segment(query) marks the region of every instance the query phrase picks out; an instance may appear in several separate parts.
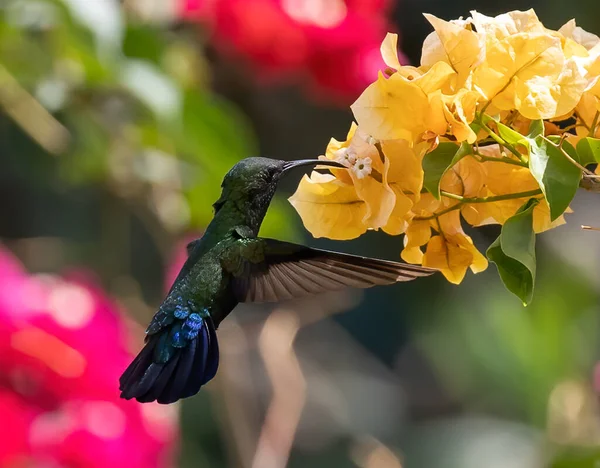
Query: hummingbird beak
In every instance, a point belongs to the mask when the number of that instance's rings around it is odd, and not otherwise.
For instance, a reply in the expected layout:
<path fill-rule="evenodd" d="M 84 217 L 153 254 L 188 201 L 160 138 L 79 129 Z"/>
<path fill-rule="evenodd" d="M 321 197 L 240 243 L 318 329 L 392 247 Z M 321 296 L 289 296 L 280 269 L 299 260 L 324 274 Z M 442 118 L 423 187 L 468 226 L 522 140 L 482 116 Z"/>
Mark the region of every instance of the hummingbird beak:
<path fill-rule="evenodd" d="M 283 167 L 283 171 L 281 172 L 286 172 L 290 170 L 298 167 L 307 166 L 315 166 L 319 165 L 336 167 L 340 168 L 344 168 L 345 166 L 338 162 L 333 160 L 316 160 L 308 159 L 306 160 L 299 160 L 286 162 Z"/>

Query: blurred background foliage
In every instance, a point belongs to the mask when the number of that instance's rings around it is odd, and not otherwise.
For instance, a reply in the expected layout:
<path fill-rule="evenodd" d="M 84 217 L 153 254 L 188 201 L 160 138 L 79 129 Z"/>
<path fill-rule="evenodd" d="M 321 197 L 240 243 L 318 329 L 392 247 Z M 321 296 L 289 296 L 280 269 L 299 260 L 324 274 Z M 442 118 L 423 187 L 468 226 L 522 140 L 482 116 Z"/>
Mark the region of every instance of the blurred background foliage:
<path fill-rule="evenodd" d="M 418 64 L 421 43 L 430 30 L 422 11 L 453 20 L 473 9 L 489 15 L 533 7 L 548 27 L 557 28 L 573 16 L 583 28 L 600 35 L 600 5 L 594 0 L 578 0 L 569 3 L 510 0 L 496 6 L 477 1 L 407 0 L 302 0 L 190 1 L 128 0 L 2 0 L 0 4 L 0 239 L 33 273 L 58 273 L 71 266 L 88 268 L 129 317 L 145 327 L 182 261 L 184 241 L 200 233 L 210 219 L 223 175 L 239 159 L 257 154 L 284 159 L 310 158 L 322 153 L 330 136 L 343 137 L 352 117 L 347 107 L 376 74 L 380 61 L 369 59 L 388 29 L 399 32 L 406 61 Z M 600 462 L 600 423 L 594 371 L 599 349 L 600 235 L 579 230 L 580 224 L 600 225 L 597 196 L 583 193 L 576 200 L 567 225 L 539 237 L 539 280 L 532 305 L 525 309 L 505 291 L 492 268 L 454 288 L 438 278 L 359 293 L 351 292 L 271 307 L 240 307 L 219 331 L 223 357 L 218 378 L 199 394 L 180 405 L 180 454 L 171 459 L 176 466 L 311 467 L 597 467 Z M 286 180 L 263 226 L 262 235 L 390 259 L 398 258 L 402 240 L 373 232 L 346 244 L 308 238 L 285 199 L 299 179 Z M 472 233 L 476 242 L 485 247 L 498 235 L 496 226 Z M 142 336 L 138 329 L 131 352 L 138 350 Z M 57 466 L 82 466 L 64 459 Z"/>

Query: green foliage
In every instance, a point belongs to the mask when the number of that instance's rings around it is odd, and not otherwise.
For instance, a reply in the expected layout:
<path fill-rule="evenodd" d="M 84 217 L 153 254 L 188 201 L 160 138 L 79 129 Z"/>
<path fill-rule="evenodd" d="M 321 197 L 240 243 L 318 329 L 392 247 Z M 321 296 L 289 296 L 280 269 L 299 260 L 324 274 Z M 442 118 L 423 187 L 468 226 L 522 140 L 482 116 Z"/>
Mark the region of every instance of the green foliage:
<path fill-rule="evenodd" d="M 257 146 L 249 124 L 236 108 L 216 96 L 204 86 L 206 69 L 201 56 L 202 45 L 198 39 L 171 33 L 157 25 L 137 23 L 133 20 L 109 22 L 115 29 L 109 36 L 84 14 L 59 0 L 42 1 L 48 20 L 39 24 L 21 24 L 18 19 L 30 1 L 10 0 L 0 10 L 0 67 L 4 67 L 8 76 L 47 109 L 59 128 L 63 125 L 68 135 L 68 143 L 55 160 L 66 181 L 71 184 L 105 183 L 108 188 L 136 203 L 148 204 L 152 193 L 161 193 L 158 202 L 166 198 L 179 201 L 171 209 L 149 206 L 168 230 L 202 229 L 212 217 L 212 202 L 218 198 L 222 176 L 240 159 L 256 154 Z M 279 221 L 289 212 L 288 206 L 278 202 L 264 230 L 270 235 L 292 236 L 294 226 Z M 52 152 L 43 140 L 54 136 L 42 134 L 43 128 L 33 126 L 25 131 L 48 152 Z M 108 2 L 106 9 L 116 8 L 117 15 L 122 11 Z M 38 115 L 28 115 L 28 119 L 40 119 Z M 175 225 L 168 218 L 176 219 Z"/>
<path fill-rule="evenodd" d="M 507 220 L 503 226 L 500 235 L 489 248 L 487 252 L 488 258 L 496 264 L 501 278 L 507 289 L 520 298 L 525 305 L 529 304 L 533 296 L 534 285 L 536 272 L 535 235 L 533 228 L 533 209 L 539 202 L 535 199 L 531 199 L 518 210 L 516 214 Z"/>
<path fill-rule="evenodd" d="M 424 156 L 422 164 L 424 172 L 424 186 L 436 199 L 440 199 L 440 183 L 443 176 L 449 169 L 464 157 L 472 153 L 472 147 L 466 143 L 460 145 L 450 142 L 441 142 L 435 149 Z"/>
<path fill-rule="evenodd" d="M 577 143 L 576 150 L 576 159 L 581 165 L 585 166 L 589 164 L 596 163 L 600 163 L 600 139 L 588 137 L 582 139 Z"/>
<path fill-rule="evenodd" d="M 534 140 L 530 140 L 531 146 L 529 161 L 529 167 L 532 174 L 538 182 L 550 207 L 551 219 L 555 220 L 567 209 L 577 190 L 581 177 L 581 170 L 570 161 L 563 153 L 565 146 L 560 147 L 556 144 L 540 136 Z"/>
<path fill-rule="evenodd" d="M 529 150 L 530 146 L 528 138 L 511 128 L 505 125 L 500 122 L 497 122 L 498 133 L 501 138 L 508 144 L 514 146 L 521 145 L 525 146 Z"/>

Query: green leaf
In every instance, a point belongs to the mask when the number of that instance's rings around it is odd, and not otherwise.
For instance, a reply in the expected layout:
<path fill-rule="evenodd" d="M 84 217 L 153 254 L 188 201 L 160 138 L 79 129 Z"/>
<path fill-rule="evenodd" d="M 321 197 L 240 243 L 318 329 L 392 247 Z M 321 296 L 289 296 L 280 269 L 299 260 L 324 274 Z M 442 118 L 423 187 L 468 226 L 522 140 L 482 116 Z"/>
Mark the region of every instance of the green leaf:
<path fill-rule="evenodd" d="M 500 235 L 488 249 L 486 254 L 490 261 L 494 262 L 498 269 L 501 279 L 508 290 L 520 298 L 524 305 L 530 304 L 533 294 L 536 271 L 535 242 L 535 234 L 533 230 L 533 211 L 538 202 L 538 199 L 531 199 L 526 203 L 513 216 L 506 221 L 502 228 Z"/>
<path fill-rule="evenodd" d="M 161 36 L 156 28 L 141 24 L 129 24 L 126 30 L 123 45 L 123 52 L 127 57 L 147 60 L 152 62 L 157 65 L 161 65 L 161 62 L 165 48 L 165 38 Z"/>
<path fill-rule="evenodd" d="M 499 136 L 507 143 L 513 146 L 520 145 L 525 146 L 528 150 L 531 144 L 526 137 L 520 133 L 507 126 L 503 124 L 498 122 L 497 124 L 498 132 Z"/>
<path fill-rule="evenodd" d="M 550 207 L 551 221 L 555 220 L 567 209 L 575 194 L 581 178 L 581 170 L 569 161 L 559 148 L 539 136 L 534 140 L 529 140 L 531 143 L 529 163 L 530 171 L 539 184 Z M 564 150 L 568 153 L 568 147 L 564 145 Z"/>
<path fill-rule="evenodd" d="M 449 142 L 441 142 L 437 147 L 423 158 L 422 166 L 424 171 L 424 186 L 436 199 L 440 199 L 440 182 L 445 172 L 466 155 L 472 154 L 472 146 L 464 141 L 460 146 L 455 143 Z"/>
<path fill-rule="evenodd" d="M 600 139 L 587 137 L 580 140 L 577 144 L 577 160 L 581 165 L 585 166 L 592 163 L 600 163 Z"/>
<path fill-rule="evenodd" d="M 470 127 L 476 135 L 481 131 L 482 127 L 478 122 L 474 121 L 469 125 Z"/>
<path fill-rule="evenodd" d="M 533 121 L 532 121 L 529 128 L 529 132 L 527 136 L 528 139 L 534 139 L 538 137 L 539 136 L 543 136 L 544 134 L 544 125 L 543 120 L 535 120 Z"/>

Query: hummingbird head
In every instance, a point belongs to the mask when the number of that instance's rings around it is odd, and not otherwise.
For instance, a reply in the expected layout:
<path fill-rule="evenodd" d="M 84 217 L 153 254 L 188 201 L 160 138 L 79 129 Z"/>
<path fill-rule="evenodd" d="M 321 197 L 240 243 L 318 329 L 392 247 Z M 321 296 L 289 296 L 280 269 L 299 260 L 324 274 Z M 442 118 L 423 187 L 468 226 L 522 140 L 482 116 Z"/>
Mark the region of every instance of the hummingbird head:
<path fill-rule="evenodd" d="M 259 225 L 264 216 L 274 194 L 278 183 L 283 174 L 296 167 L 322 165 L 326 166 L 345 167 L 335 161 L 308 160 L 288 161 L 259 157 L 250 157 L 242 160 L 233 166 L 223 179 L 221 196 L 213 206 L 217 214 L 229 202 L 240 211 L 246 213 L 253 219 L 257 219 Z"/>

